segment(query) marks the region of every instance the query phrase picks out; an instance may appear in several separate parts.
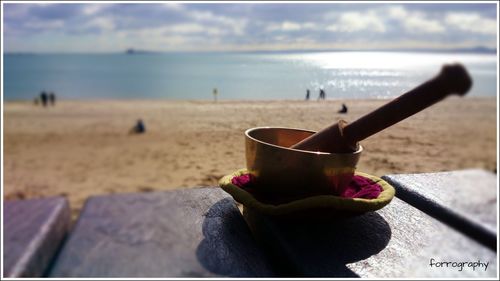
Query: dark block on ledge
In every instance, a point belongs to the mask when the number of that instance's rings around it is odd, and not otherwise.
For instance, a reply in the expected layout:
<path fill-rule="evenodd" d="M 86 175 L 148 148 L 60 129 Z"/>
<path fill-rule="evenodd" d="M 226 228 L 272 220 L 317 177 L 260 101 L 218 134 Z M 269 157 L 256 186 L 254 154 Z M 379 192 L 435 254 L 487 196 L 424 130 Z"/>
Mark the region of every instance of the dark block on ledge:
<path fill-rule="evenodd" d="M 400 200 L 396 198 L 387 206 L 376 212 L 370 212 L 360 216 L 342 219 L 320 220 L 283 220 L 262 215 L 245 209 L 244 215 L 257 239 L 273 258 L 282 262 L 282 267 L 288 269 L 287 275 L 291 277 L 355 277 L 378 278 L 444 278 L 495 277 L 497 272 L 497 257 L 495 252 Z M 460 272 L 458 267 L 430 267 L 431 258 L 435 262 L 474 262 L 479 261 L 489 263 L 488 267 L 477 268 L 465 267 Z"/>
<path fill-rule="evenodd" d="M 497 207 L 496 201 L 497 195 L 497 176 L 490 172 L 482 170 L 463 170 L 448 172 L 413 174 L 398 174 L 388 175 L 381 177 L 396 188 L 396 196 L 419 209 L 479 241 L 492 249 L 496 249 L 497 233 L 497 217 L 496 213 Z"/>
<path fill-rule="evenodd" d="M 235 277 L 274 276 L 266 258 L 257 246 L 233 199 L 219 188 L 195 188 L 162 192 L 120 194 L 91 197 L 86 203 L 75 228 L 51 272 L 50 277 L 215 277 L 222 276 Z"/>
<path fill-rule="evenodd" d="M 3 225 L 4 235 L 3 255 L 4 265 L 4 277 L 38 277 L 43 276 L 52 260 L 56 254 L 69 229 L 71 220 L 69 205 L 66 199 L 62 197 L 52 197 L 50 198 L 9 201 L 4 201 Z"/>

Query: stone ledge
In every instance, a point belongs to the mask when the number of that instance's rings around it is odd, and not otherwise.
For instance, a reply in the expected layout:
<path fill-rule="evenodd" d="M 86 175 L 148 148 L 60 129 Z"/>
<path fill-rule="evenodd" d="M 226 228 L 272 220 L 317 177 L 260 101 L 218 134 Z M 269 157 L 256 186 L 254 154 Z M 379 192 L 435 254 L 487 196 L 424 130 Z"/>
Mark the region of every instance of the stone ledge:
<path fill-rule="evenodd" d="M 50 277 L 217 277 L 223 276 L 232 277 L 262 277 L 275 275 L 263 253 L 259 249 L 232 198 L 219 188 L 194 188 L 162 192 L 118 194 L 92 197 L 87 201 L 72 233 L 50 273 Z"/>
<path fill-rule="evenodd" d="M 43 276 L 46 272 L 47 268 L 56 254 L 70 227 L 71 218 L 68 201 L 62 197 L 54 197 L 50 198 L 36 199 L 13 201 L 4 201 L 4 277 L 38 277 Z"/>
<path fill-rule="evenodd" d="M 411 205 L 438 219 L 477 240 L 496 251 L 497 232 L 496 215 L 497 206 L 496 202 L 497 194 L 497 176 L 489 171 L 472 169 L 468 170 L 434 173 L 410 174 L 394 174 L 381 177 L 396 188 L 396 196 Z"/>

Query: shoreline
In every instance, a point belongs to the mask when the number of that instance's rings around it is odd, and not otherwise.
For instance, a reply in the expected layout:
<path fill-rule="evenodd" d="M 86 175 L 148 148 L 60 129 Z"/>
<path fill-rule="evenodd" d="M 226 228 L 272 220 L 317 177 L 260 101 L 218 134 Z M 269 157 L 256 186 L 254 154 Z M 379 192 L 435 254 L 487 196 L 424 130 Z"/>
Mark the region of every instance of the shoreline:
<path fill-rule="evenodd" d="M 321 102 L 350 101 L 354 102 L 359 101 L 388 101 L 396 98 L 399 96 L 393 96 L 395 97 L 379 98 L 328 98 L 322 101 L 312 98 L 308 101 L 304 100 L 304 98 L 290 99 L 230 99 L 218 98 L 217 102 L 224 103 L 232 103 L 247 102 L 251 103 L 268 102 Z M 139 101 L 137 102 L 146 101 L 171 102 L 184 102 L 213 103 L 214 99 L 183 99 L 161 98 L 129 98 L 126 97 L 122 98 L 63 98 L 63 102 L 124 102 Z M 463 99 L 471 100 L 480 99 L 478 100 L 486 99 L 497 99 L 497 96 L 466 96 L 458 98 Z M 12 103 L 28 103 L 33 104 L 33 99 L 11 99 L 3 101 L 5 104 Z"/>

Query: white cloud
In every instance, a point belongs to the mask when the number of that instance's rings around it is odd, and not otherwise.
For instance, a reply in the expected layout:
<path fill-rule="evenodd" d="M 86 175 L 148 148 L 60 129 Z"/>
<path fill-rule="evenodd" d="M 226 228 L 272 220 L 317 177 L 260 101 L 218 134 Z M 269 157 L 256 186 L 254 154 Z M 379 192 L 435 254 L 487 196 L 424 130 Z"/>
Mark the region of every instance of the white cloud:
<path fill-rule="evenodd" d="M 162 5 L 166 8 L 170 10 L 179 11 L 184 10 L 183 6 L 179 3 L 172 2 L 168 2 L 166 3 L 162 3 Z"/>
<path fill-rule="evenodd" d="M 115 41 L 122 49 L 131 47 L 148 50 L 177 50 L 180 48 L 187 50 L 198 47 L 200 43 L 209 44 L 213 37 L 208 37 L 204 35 L 200 35 L 197 31 L 201 31 L 201 27 L 182 25 L 178 25 L 174 27 L 165 27 L 165 26 L 153 28 L 125 31 L 121 30 L 110 34 L 109 38 L 115 38 Z"/>
<path fill-rule="evenodd" d="M 25 23 L 25 26 L 30 28 L 47 31 L 48 30 L 56 29 L 60 29 L 64 27 L 64 22 L 61 20 L 44 20 L 46 21 L 40 20 L 32 20 Z"/>
<path fill-rule="evenodd" d="M 282 35 L 277 36 L 273 37 L 274 41 L 277 42 L 286 41 L 284 40 L 288 38 L 287 37 Z"/>
<path fill-rule="evenodd" d="M 225 33 L 227 33 L 222 30 L 218 28 L 214 27 L 210 27 L 194 23 L 189 23 L 185 24 L 179 24 L 168 26 L 164 28 L 164 32 L 167 32 L 177 34 L 188 34 L 201 33 L 211 35 L 220 35 Z"/>
<path fill-rule="evenodd" d="M 178 24 L 144 29 L 140 29 L 125 31 L 119 31 L 112 34 L 120 39 L 120 41 L 129 43 L 129 46 L 134 46 L 141 48 L 144 43 L 148 46 L 142 47 L 149 50 L 156 49 L 161 50 L 162 46 L 169 48 L 175 46 L 184 49 L 191 47 L 195 48 L 199 47 L 199 43 L 202 42 L 205 44 L 212 44 L 218 40 L 220 40 L 220 36 L 228 32 L 219 28 L 193 23 L 188 23 L 184 24 Z"/>
<path fill-rule="evenodd" d="M 236 19 L 225 16 L 216 15 L 211 12 L 205 11 L 187 11 L 187 15 L 196 21 L 216 23 L 219 24 L 224 25 L 235 34 L 240 35 L 244 34 L 244 29 L 247 24 L 247 19 Z"/>
<path fill-rule="evenodd" d="M 83 9 L 82 8 L 82 13 L 87 16 L 92 16 L 110 6 L 112 5 L 110 4 L 102 3 L 104 4 L 91 4 L 85 5 Z"/>
<path fill-rule="evenodd" d="M 476 33 L 489 34 L 493 35 L 497 33 L 497 24 L 495 20 L 486 18 L 482 18 L 479 14 L 475 13 L 448 13 L 445 18 L 445 22 L 449 25 L 453 27 L 457 28 L 461 30 Z"/>
<path fill-rule="evenodd" d="M 432 20 L 427 18 L 422 14 L 418 13 L 414 13 L 407 16 L 403 23 L 406 29 L 406 30 L 417 33 L 441 33 L 445 31 L 445 27 L 441 23 L 436 20 Z"/>
<path fill-rule="evenodd" d="M 104 31 L 109 31 L 114 30 L 115 26 L 115 25 L 112 19 L 108 17 L 98 17 L 92 19 L 84 25 L 84 27 L 89 28 L 98 28 Z"/>
<path fill-rule="evenodd" d="M 413 33 L 441 33 L 446 30 L 444 25 L 440 21 L 428 18 L 425 13 L 419 12 L 411 12 L 407 10 L 402 6 L 390 6 L 386 12 L 388 17 L 395 20 L 399 21 L 406 30 Z"/>
<path fill-rule="evenodd" d="M 301 25 L 293 22 L 285 21 L 282 25 L 282 29 L 285 31 L 292 31 L 299 30 L 301 29 Z"/>
<path fill-rule="evenodd" d="M 184 34 L 197 33 L 203 32 L 205 31 L 205 27 L 201 25 L 193 23 L 188 23 L 186 24 L 180 24 L 174 25 L 167 27 L 167 31 L 168 30 L 174 33 L 180 33 Z"/>
<path fill-rule="evenodd" d="M 388 16 L 395 19 L 404 19 L 408 14 L 408 13 L 404 7 L 400 6 L 392 6 L 388 8 Z"/>
<path fill-rule="evenodd" d="M 271 24 L 265 28 L 268 31 L 295 31 L 307 29 L 313 29 L 318 28 L 316 24 L 310 22 L 300 23 L 289 21 L 283 21 L 285 22 Z"/>
<path fill-rule="evenodd" d="M 346 12 L 341 14 L 337 22 L 334 24 L 327 26 L 327 30 L 332 31 L 345 32 L 368 31 L 373 31 L 381 33 L 385 32 L 386 28 L 384 22 L 375 12 L 371 11 L 366 13 L 354 12 Z"/>
<path fill-rule="evenodd" d="M 180 3 L 174 3 L 163 3 L 163 5 L 166 9 L 175 11 L 183 14 L 194 21 L 201 24 L 208 23 L 213 24 L 213 23 L 225 26 L 226 30 L 230 30 L 233 34 L 240 35 L 244 35 L 244 30 L 247 24 L 247 19 L 237 19 L 221 15 L 217 15 L 209 11 L 190 10 L 186 8 L 186 6 Z"/>

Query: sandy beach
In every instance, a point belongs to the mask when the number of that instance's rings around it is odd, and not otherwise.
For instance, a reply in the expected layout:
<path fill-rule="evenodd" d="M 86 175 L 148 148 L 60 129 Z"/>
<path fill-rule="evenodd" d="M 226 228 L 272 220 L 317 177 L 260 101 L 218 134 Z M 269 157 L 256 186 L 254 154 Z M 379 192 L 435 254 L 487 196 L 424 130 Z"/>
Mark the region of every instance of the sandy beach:
<path fill-rule="evenodd" d="M 4 199 L 18 199 L 62 195 L 69 199 L 75 217 L 89 196 L 123 192 L 142 192 L 213 185 L 223 176 L 245 166 L 244 149 L 244 130 L 258 126 L 281 126 L 318 130 L 340 119 L 352 121 L 387 102 L 387 100 L 311 101 L 196 101 L 136 100 L 120 101 L 61 101 L 54 107 L 43 108 L 28 102 L 5 102 L 4 107 Z M 452 97 L 362 142 L 365 149 L 357 169 L 378 176 L 393 173 L 433 172 L 472 168 L 481 168 L 496 172 L 497 161 L 496 98 L 458 98 Z M 141 135 L 129 135 L 128 131 L 140 117 L 144 121 L 147 132 Z M 349 114 L 336 113 L 343 101 L 349 106 Z"/>

